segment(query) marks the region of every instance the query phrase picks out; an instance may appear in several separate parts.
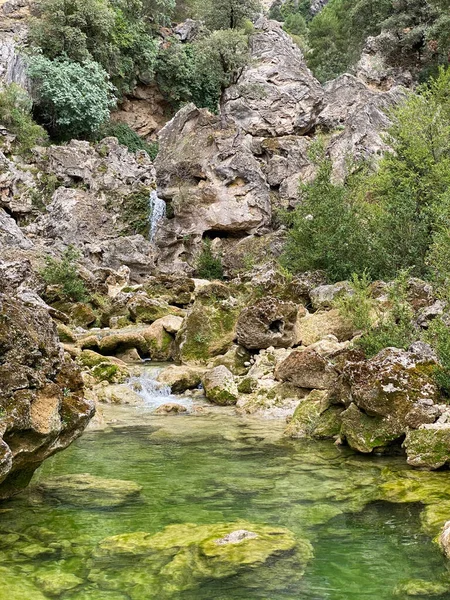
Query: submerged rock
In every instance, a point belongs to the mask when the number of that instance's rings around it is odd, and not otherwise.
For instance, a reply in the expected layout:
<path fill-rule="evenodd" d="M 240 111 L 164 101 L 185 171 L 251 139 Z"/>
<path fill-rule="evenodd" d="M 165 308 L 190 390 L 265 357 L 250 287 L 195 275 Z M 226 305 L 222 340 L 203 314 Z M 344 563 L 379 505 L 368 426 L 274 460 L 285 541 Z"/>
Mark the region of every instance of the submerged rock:
<path fill-rule="evenodd" d="M 123 505 L 138 498 L 142 489 L 141 486 L 131 481 L 100 478 L 89 474 L 73 474 L 60 476 L 48 479 L 39 483 L 38 489 L 46 497 L 57 501 L 63 504 L 68 504 L 88 508 L 111 508 Z"/>
<path fill-rule="evenodd" d="M 213 580 L 223 580 L 229 577 L 245 576 L 248 572 L 265 571 L 265 567 L 286 560 L 293 560 L 299 579 L 313 554 L 311 545 L 307 540 L 298 539 L 287 529 L 243 522 L 206 525 L 183 524 L 171 525 L 155 535 L 143 532 L 130 533 L 107 538 L 99 544 L 92 557 L 92 568 L 88 578 L 102 588 L 118 590 L 133 590 L 132 598 L 138 598 L 139 591 L 150 590 L 157 598 L 178 598 L 180 592 L 197 588 L 205 582 Z"/>

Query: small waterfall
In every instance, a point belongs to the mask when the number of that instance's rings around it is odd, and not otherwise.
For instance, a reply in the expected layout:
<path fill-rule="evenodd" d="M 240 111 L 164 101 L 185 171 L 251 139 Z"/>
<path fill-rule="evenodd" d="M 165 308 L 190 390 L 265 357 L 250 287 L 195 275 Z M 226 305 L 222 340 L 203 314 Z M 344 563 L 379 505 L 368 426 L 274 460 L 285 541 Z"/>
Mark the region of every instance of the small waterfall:
<path fill-rule="evenodd" d="M 156 379 L 161 370 L 159 367 L 145 367 L 141 374 L 130 378 L 128 385 L 139 395 L 143 398 L 145 405 L 151 408 L 156 408 L 164 404 L 173 402 L 188 407 L 192 406 L 192 399 L 173 395 L 170 386 L 166 385 L 160 384 Z"/>
<path fill-rule="evenodd" d="M 151 191 L 149 200 L 150 206 L 150 241 L 154 240 L 157 230 L 158 226 L 161 221 L 166 215 L 166 204 L 163 200 L 159 198 L 157 193 L 154 189 L 153 191 Z"/>

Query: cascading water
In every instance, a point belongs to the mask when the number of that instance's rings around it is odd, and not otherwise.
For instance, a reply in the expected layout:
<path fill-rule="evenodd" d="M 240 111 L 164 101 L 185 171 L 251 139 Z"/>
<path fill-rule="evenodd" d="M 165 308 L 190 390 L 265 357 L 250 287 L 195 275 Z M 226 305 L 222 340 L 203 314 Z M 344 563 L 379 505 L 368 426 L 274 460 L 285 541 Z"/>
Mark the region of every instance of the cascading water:
<path fill-rule="evenodd" d="M 154 240 L 159 224 L 166 215 L 166 203 L 160 198 L 159 198 L 157 193 L 154 189 L 150 194 L 149 202 L 150 204 L 150 241 Z"/>
<path fill-rule="evenodd" d="M 156 408 L 164 404 L 173 402 L 185 406 L 189 408 L 192 404 L 192 399 L 187 397 L 173 396 L 170 386 L 160 384 L 156 379 L 162 368 L 154 366 L 155 367 L 144 367 L 141 374 L 130 378 L 128 384 L 136 393 L 142 397 L 147 407 Z"/>

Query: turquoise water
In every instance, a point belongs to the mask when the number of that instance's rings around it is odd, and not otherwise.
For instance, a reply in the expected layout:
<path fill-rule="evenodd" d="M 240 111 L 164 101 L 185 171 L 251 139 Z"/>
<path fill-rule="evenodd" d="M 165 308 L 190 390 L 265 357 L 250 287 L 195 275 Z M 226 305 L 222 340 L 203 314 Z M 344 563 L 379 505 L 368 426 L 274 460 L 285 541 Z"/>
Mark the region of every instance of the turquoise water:
<path fill-rule="evenodd" d="M 107 430 L 87 433 L 67 450 L 47 461 L 36 474 L 33 484 L 44 483 L 53 477 L 65 474 L 87 473 L 104 478 L 134 481 L 143 487 L 141 495 L 118 507 L 100 508 L 91 507 L 89 497 L 83 506 L 76 506 L 37 494 L 34 489 L 0 506 L 0 573 L 2 580 L 0 600 L 41 600 L 48 597 L 69 600 L 144 600 L 158 598 L 151 589 L 123 582 L 125 571 L 115 558 L 112 582 L 93 581 L 91 555 L 100 541 L 110 536 L 140 531 L 155 535 L 169 525 L 189 523 L 205 525 L 243 521 L 290 529 L 296 538 L 311 541 L 315 553 L 302 578 L 292 562 L 272 560 L 265 568 L 221 578 L 208 577 L 188 589 L 184 588 L 171 597 L 183 600 L 304 600 L 390 600 L 409 597 L 398 586 L 410 579 L 450 582 L 445 562 L 438 549 L 420 529 L 420 504 L 393 504 L 383 501 L 380 488 L 386 479 L 387 467 L 393 472 L 406 469 L 403 459 L 359 457 L 328 442 L 305 443 L 282 438 L 282 424 L 239 419 L 223 409 L 194 416 L 158 417 L 139 409 L 119 409 L 109 418 L 114 422 Z M 450 600 L 450 592 L 442 592 L 432 598 Z M 54 574 L 50 585 L 46 578 L 48 572 Z"/>

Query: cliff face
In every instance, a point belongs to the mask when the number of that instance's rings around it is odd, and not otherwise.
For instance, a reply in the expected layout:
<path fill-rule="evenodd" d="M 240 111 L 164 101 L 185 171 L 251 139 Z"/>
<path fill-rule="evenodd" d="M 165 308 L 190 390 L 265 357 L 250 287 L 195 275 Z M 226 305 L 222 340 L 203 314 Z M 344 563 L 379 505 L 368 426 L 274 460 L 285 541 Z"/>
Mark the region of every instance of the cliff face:
<path fill-rule="evenodd" d="M 65 448 L 83 432 L 94 412 L 93 404 L 84 399 L 82 379 L 78 368 L 70 358 L 65 357 L 58 339 L 55 326 L 44 308 L 28 306 L 13 296 L 0 293 L 0 499 L 7 498 L 24 488 L 29 482 L 34 472 L 46 458 Z"/>

